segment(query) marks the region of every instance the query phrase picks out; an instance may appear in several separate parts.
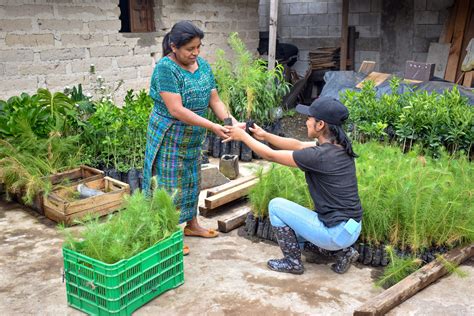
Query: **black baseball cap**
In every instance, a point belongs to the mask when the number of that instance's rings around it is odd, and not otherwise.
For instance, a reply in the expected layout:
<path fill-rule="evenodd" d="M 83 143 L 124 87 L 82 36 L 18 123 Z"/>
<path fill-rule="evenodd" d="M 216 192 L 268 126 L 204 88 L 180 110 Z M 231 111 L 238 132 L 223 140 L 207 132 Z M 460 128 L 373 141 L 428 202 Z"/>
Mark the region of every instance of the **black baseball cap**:
<path fill-rule="evenodd" d="M 335 125 L 342 125 L 349 116 L 349 112 L 346 106 L 336 99 L 331 97 L 320 97 L 314 101 L 310 106 L 299 104 L 296 107 L 296 111 L 301 114 L 313 117 L 324 122 Z"/>

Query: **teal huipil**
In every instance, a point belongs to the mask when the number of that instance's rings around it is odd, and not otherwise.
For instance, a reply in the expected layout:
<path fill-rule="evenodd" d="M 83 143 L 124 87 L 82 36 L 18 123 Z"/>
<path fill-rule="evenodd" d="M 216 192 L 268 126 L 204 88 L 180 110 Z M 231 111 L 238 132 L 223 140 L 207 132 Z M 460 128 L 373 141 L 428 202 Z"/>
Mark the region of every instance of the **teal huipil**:
<path fill-rule="evenodd" d="M 180 213 L 180 223 L 190 220 L 196 216 L 200 189 L 200 163 L 201 147 L 206 134 L 206 128 L 188 125 L 174 118 L 169 112 L 159 92 L 166 92 L 175 93 L 181 96 L 184 107 L 203 117 L 207 115 L 211 93 L 216 87 L 211 67 L 204 59 L 197 57 L 198 69 L 193 73 L 182 68 L 168 57 L 164 57 L 156 65 L 151 79 L 150 94 L 154 101 L 154 107 L 149 119 L 143 176 L 142 189 L 149 194 L 150 190 L 151 177 L 156 175 L 158 187 L 164 187 L 169 193 L 174 195 L 174 202 Z"/>

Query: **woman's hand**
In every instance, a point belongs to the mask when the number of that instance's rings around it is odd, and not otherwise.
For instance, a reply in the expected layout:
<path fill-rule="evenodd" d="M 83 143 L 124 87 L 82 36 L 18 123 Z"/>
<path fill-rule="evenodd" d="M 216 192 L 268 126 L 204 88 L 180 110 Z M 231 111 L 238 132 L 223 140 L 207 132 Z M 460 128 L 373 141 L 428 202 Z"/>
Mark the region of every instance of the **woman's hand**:
<path fill-rule="evenodd" d="M 266 131 L 265 131 L 260 127 L 256 124 L 253 124 L 253 127 L 249 127 L 249 129 L 252 133 L 252 136 L 256 139 L 260 141 L 265 141 L 265 137 L 267 133 Z"/>
<path fill-rule="evenodd" d="M 241 141 L 248 135 L 245 131 L 245 130 L 237 126 L 226 126 L 227 130 L 228 128 L 228 132 L 227 134 L 229 137 L 222 142 L 235 141 Z"/>
<path fill-rule="evenodd" d="M 226 139 L 229 138 L 228 134 L 229 130 L 228 128 L 215 123 L 212 126 L 212 132 L 222 139 Z"/>
<path fill-rule="evenodd" d="M 232 125 L 235 126 L 244 130 L 246 129 L 246 123 L 244 122 L 237 122 Z"/>

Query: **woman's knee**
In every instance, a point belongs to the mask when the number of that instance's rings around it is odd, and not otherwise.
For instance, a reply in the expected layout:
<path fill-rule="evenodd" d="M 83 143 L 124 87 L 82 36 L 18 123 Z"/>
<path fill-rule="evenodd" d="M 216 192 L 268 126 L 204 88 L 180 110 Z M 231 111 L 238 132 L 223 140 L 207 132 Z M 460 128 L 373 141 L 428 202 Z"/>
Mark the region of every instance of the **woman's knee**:
<path fill-rule="evenodd" d="M 282 205 L 286 200 L 282 198 L 273 198 L 269 203 L 268 207 L 270 220 L 272 225 L 275 226 L 284 226 L 285 224 L 279 217 L 279 215 L 278 215 Z"/>

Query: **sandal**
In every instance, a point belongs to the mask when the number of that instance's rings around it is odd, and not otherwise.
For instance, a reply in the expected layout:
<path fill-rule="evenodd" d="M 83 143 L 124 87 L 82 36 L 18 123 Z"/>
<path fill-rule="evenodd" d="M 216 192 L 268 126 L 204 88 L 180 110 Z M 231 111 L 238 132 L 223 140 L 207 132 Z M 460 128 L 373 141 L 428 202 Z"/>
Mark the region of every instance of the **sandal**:
<path fill-rule="evenodd" d="M 194 231 L 189 228 L 185 227 L 184 230 L 184 235 L 187 236 L 195 237 L 210 238 L 214 238 L 218 236 L 219 234 L 218 232 L 212 229 L 208 229 L 207 231 L 203 232 L 199 232 L 199 233 Z"/>
<path fill-rule="evenodd" d="M 183 247 L 183 256 L 187 256 L 190 252 L 189 246 L 185 245 Z"/>

